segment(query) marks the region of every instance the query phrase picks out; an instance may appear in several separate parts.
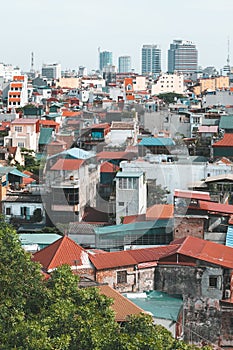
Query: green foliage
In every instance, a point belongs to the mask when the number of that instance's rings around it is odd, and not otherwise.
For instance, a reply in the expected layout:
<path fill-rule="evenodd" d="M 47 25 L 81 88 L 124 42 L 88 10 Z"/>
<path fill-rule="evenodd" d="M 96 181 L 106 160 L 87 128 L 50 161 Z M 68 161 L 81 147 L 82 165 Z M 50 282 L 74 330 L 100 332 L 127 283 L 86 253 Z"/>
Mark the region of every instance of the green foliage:
<path fill-rule="evenodd" d="M 34 155 L 34 151 L 23 148 L 21 148 L 21 153 L 24 155 L 25 165 L 23 166 L 19 164 L 16 165 L 16 166 L 19 171 L 23 171 L 26 170 L 31 172 L 39 176 L 40 168 L 40 161 L 36 160 Z"/>
<path fill-rule="evenodd" d="M 158 95 L 158 98 L 162 99 L 166 104 L 174 103 L 175 101 L 175 99 L 183 98 L 185 97 L 181 94 L 173 93 L 162 93 Z"/>
<path fill-rule="evenodd" d="M 156 180 L 152 180 L 147 182 L 147 207 L 149 207 L 155 204 L 165 204 L 166 202 L 167 195 L 170 193 L 167 188 L 164 188 L 160 185 L 156 185 Z"/>
<path fill-rule="evenodd" d="M 175 349 L 192 350 L 196 348 L 174 339 L 168 331 L 161 326 L 154 326 L 151 316 L 142 314 L 130 317 L 128 321 L 121 327 L 115 322 L 114 313 L 111 308 L 112 300 L 100 294 L 98 288 L 78 288 L 78 276 L 73 274 L 69 266 L 63 265 L 53 272 L 50 279 L 43 281 L 39 265 L 31 261 L 31 256 L 22 249 L 16 231 L 1 218 L 0 239 L 0 266 L 1 270 L 0 279 L 0 350 L 104 350 L 171 350 Z"/>

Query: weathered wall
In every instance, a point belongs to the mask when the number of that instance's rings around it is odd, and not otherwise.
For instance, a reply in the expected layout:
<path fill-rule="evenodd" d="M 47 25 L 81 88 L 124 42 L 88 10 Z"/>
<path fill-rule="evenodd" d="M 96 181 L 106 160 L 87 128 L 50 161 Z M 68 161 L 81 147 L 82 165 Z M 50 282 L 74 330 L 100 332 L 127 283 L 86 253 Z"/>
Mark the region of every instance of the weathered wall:
<path fill-rule="evenodd" d="M 185 322 L 184 333 L 184 340 L 188 342 L 200 343 L 200 342 L 204 341 L 213 343 L 218 344 L 221 333 L 221 312 L 219 302 L 218 300 L 209 298 L 185 297 L 184 300 L 184 318 Z"/>
<path fill-rule="evenodd" d="M 174 219 L 174 240 L 189 236 L 200 238 L 204 239 L 204 226 L 205 218 L 201 217 L 203 218 L 192 216 L 187 216 L 187 214 L 184 218 L 184 216 L 175 216 Z"/>
<path fill-rule="evenodd" d="M 106 283 L 110 285 L 112 287 L 120 292 L 132 292 L 135 285 L 135 272 L 133 267 L 123 267 L 125 268 L 120 268 L 105 270 L 101 270 L 96 272 L 96 281 L 100 283 Z M 117 272 L 120 271 L 124 271 L 127 270 L 127 283 L 122 283 L 118 284 L 117 281 Z"/>

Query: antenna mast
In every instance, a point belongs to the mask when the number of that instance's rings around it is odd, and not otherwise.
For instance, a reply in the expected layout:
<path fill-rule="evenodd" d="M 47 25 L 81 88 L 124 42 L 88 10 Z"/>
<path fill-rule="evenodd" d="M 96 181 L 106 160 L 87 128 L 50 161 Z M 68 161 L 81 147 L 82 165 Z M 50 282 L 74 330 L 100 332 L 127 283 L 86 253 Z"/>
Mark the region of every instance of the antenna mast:
<path fill-rule="evenodd" d="M 32 51 L 31 56 L 31 72 L 34 73 L 34 54 Z"/>
<path fill-rule="evenodd" d="M 227 65 L 230 66 L 230 40 L 228 36 L 228 50 L 227 61 Z"/>

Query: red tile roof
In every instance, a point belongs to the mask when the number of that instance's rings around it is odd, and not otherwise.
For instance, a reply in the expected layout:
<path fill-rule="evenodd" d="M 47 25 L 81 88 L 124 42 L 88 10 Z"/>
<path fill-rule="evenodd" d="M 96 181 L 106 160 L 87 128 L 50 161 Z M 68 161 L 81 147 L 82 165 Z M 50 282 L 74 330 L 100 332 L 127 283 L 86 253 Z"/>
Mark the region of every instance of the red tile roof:
<path fill-rule="evenodd" d="M 68 171 L 77 170 L 81 167 L 84 162 L 84 160 L 76 159 L 60 159 L 49 169 L 54 171 L 63 170 Z"/>
<path fill-rule="evenodd" d="M 179 190 L 175 190 L 174 193 L 174 197 L 187 198 L 193 199 L 197 199 L 211 201 L 210 194 L 208 192 L 194 191 Z"/>
<path fill-rule="evenodd" d="M 233 267 L 233 248 L 229 247 L 219 244 L 194 237 L 189 236 L 182 240 L 180 245 L 176 244 L 175 246 L 176 248 L 173 252 L 168 254 L 166 257 L 162 257 L 161 261 L 158 263 L 163 263 L 163 259 L 165 262 L 167 257 L 175 254 L 177 254 L 208 262 L 216 265 L 232 269 Z M 169 245 L 173 245 L 174 243 L 178 243 L 178 241 L 174 241 Z M 179 264 L 179 260 L 177 257 L 176 264 Z M 174 261 L 171 263 L 174 264 Z"/>
<path fill-rule="evenodd" d="M 233 147 L 233 134 L 229 133 L 225 133 L 223 139 L 220 140 L 213 144 L 212 147 Z"/>
<path fill-rule="evenodd" d="M 33 260 L 40 263 L 46 271 L 54 269 L 64 264 L 67 264 L 71 266 L 82 266 L 83 261 L 82 256 L 83 254 L 87 254 L 83 248 L 81 247 L 67 236 L 64 236 L 59 239 L 45 248 L 35 253 L 33 257 Z"/>
<path fill-rule="evenodd" d="M 120 168 L 117 166 L 111 163 L 106 161 L 107 162 L 103 162 L 100 167 L 100 172 L 103 173 L 113 173 L 117 172 Z"/>
<path fill-rule="evenodd" d="M 115 320 L 118 322 L 122 322 L 126 321 L 128 316 L 133 315 L 137 315 L 145 312 L 141 308 L 137 306 L 131 301 L 109 286 L 107 285 L 97 286 L 98 290 L 99 289 L 100 293 L 108 297 L 113 299 L 113 303 L 111 307 L 115 313 Z"/>

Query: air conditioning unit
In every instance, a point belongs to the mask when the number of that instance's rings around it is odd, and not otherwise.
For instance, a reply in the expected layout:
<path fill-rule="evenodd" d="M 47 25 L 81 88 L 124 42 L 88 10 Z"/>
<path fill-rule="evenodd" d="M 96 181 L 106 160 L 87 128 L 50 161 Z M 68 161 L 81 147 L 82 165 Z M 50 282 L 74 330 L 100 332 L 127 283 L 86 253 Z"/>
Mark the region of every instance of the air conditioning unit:
<path fill-rule="evenodd" d="M 231 296 L 231 291 L 228 289 L 226 289 L 225 292 L 225 299 L 229 299 Z"/>

